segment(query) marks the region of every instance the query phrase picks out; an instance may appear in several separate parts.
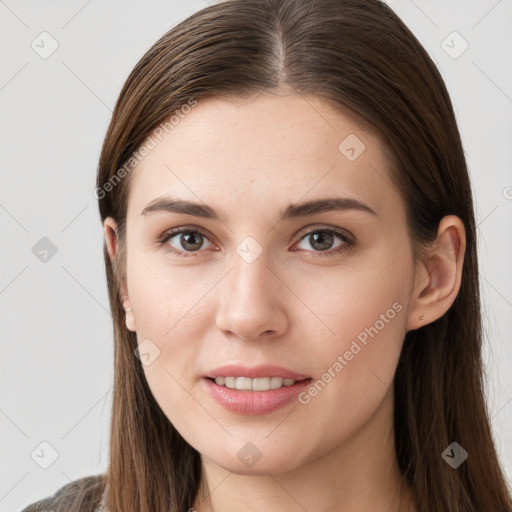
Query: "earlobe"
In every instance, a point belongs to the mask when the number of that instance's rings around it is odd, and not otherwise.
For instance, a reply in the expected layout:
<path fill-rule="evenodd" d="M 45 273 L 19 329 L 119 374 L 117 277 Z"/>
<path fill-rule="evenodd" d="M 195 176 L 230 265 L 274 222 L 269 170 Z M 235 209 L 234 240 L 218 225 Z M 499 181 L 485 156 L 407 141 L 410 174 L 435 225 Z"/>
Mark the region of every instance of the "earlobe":
<path fill-rule="evenodd" d="M 433 243 L 423 261 L 418 261 L 415 284 L 409 313 L 407 330 L 413 330 L 435 321 L 446 313 L 453 303 L 460 289 L 465 248 L 465 231 L 463 223 L 459 217 L 451 215 L 443 218 L 439 224 L 437 240 Z"/>
<path fill-rule="evenodd" d="M 126 299 L 123 303 L 123 307 L 125 311 L 125 320 L 126 326 L 130 331 L 134 332 L 136 331 L 135 324 L 135 319 L 134 317 L 132 308 L 131 308 L 129 299 Z"/>

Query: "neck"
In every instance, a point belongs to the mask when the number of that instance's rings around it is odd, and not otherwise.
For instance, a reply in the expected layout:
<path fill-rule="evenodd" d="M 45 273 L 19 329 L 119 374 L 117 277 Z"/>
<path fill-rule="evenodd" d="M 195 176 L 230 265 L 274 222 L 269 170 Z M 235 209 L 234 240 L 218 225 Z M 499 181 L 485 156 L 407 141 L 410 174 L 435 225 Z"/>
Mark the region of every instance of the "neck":
<path fill-rule="evenodd" d="M 239 475 L 226 470 L 202 456 L 202 476 L 200 488 L 193 508 L 200 512 L 232 512 L 243 510 L 253 512 L 286 510 L 290 512 L 303 512 L 307 510 L 320 510 L 324 512 L 415 512 L 411 489 L 402 478 L 396 458 L 393 425 L 393 397 L 390 391 L 375 414 L 352 436 L 327 454 L 289 472 L 261 475 Z"/>

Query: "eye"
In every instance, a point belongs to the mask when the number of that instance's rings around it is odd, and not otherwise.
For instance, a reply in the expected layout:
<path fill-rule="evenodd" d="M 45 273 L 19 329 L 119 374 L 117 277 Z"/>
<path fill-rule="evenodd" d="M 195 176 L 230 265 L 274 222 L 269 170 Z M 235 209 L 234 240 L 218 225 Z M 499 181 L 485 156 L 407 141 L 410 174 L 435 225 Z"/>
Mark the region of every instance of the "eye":
<path fill-rule="evenodd" d="M 302 236 L 299 243 L 297 245 L 300 249 L 305 247 L 299 247 L 301 243 L 309 244 L 314 250 L 305 249 L 312 253 L 313 257 L 333 255 L 347 250 L 353 248 L 355 244 L 355 240 L 345 232 L 331 227 L 316 228 L 311 230 L 311 229 Z M 327 251 L 332 248 L 336 238 L 341 241 L 338 245 L 334 246 L 334 250 Z"/>
<path fill-rule="evenodd" d="M 200 231 L 189 228 L 175 228 L 165 233 L 159 239 L 159 244 L 164 247 L 170 252 L 178 254 L 185 257 L 190 256 L 194 256 L 194 254 L 186 254 L 196 252 L 200 250 L 204 241 L 209 239 Z"/>

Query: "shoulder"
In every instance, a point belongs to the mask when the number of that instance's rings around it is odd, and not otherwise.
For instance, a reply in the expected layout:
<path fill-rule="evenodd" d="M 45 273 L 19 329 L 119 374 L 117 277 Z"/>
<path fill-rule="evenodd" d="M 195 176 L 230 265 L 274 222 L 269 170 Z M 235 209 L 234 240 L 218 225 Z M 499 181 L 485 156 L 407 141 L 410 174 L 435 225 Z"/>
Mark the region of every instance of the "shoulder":
<path fill-rule="evenodd" d="M 25 507 L 21 512 L 99 512 L 104 510 L 103 504 L 103 500 L 105 488 L 105 476 L 101 474 L 85 477 L 75 480 L 58 489 L 53 495 L 40 500 Z"/>

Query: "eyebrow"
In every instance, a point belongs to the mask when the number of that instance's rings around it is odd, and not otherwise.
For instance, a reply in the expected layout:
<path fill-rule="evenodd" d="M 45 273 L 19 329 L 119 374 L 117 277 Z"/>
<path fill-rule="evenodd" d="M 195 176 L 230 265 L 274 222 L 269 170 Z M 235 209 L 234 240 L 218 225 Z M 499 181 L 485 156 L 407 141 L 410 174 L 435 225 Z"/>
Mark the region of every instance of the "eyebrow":
<path fill-rule="evenodd" d="M 364 212 L 376 216 L 378 215 L 371 207 L 356 199 L 345 197 L 328 197 L 295 204 L 288 205 L 280 214 L 280 221 L 284 221 L 289 219 L 331 211 L 339 211 L 354 210 Z M 141 213 L 142 216 L 155 212 L 168 213 L 179 213 L 227 223 L 227 218 L 210 207 L 208 205 L 194 202 L 177 199 L 166 196 L 155 199 L 145 207 Z"/>

